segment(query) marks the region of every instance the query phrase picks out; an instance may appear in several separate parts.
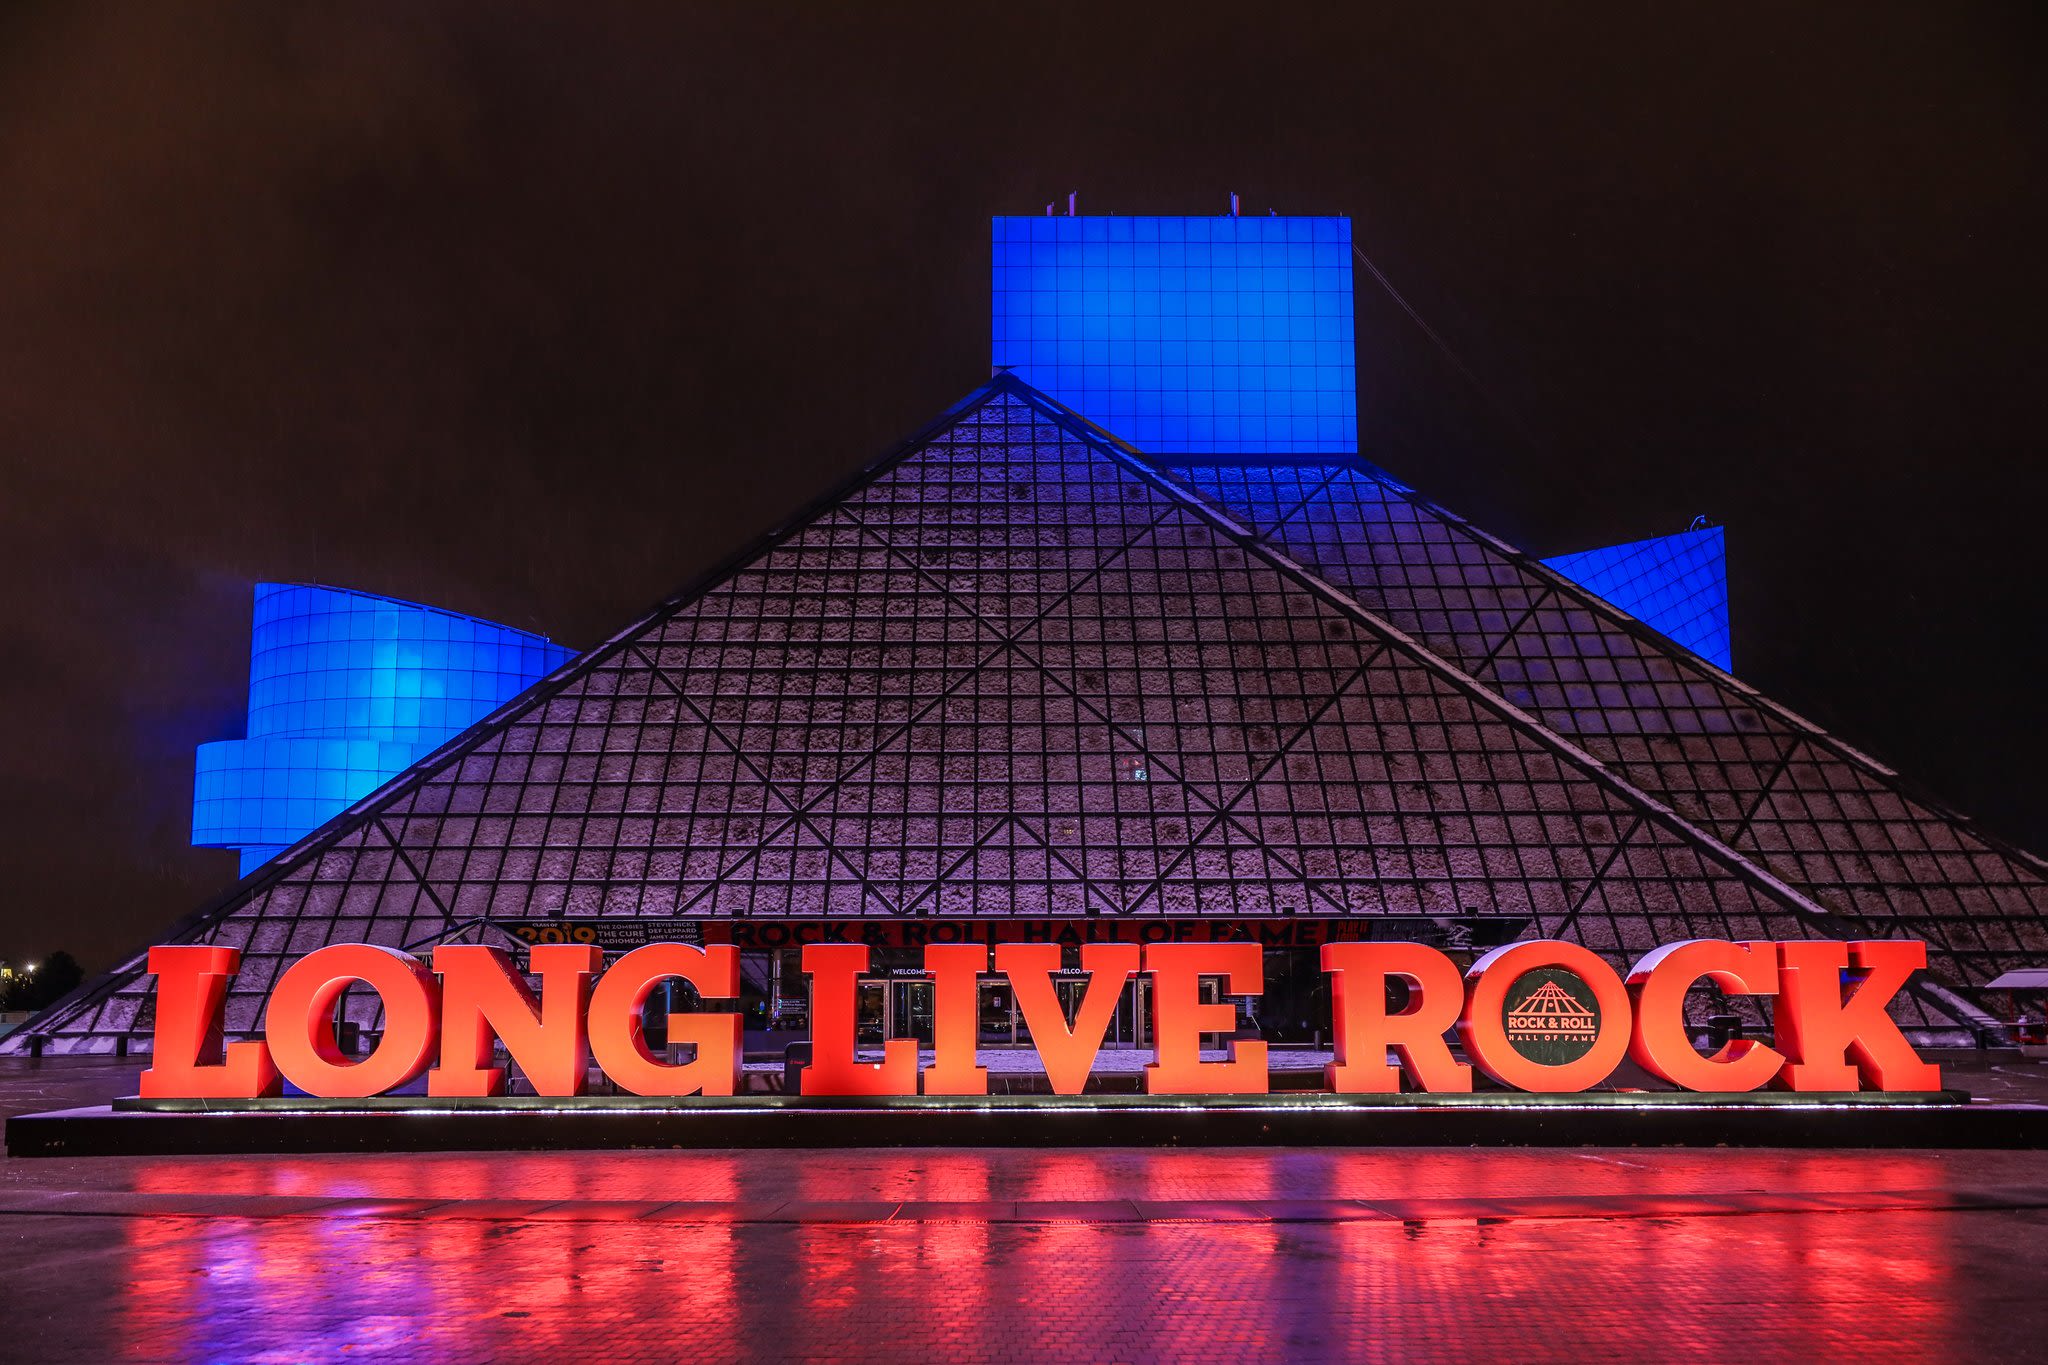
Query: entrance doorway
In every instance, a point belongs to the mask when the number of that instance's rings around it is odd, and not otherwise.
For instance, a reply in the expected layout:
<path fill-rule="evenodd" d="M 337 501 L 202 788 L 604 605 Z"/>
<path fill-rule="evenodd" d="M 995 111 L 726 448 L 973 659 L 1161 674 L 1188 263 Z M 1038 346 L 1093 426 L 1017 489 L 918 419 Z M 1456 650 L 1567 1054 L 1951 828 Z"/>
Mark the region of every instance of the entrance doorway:
<path fill-rule="evenodd" d="M 1137 976 L 1126 983 L 1104 1034 L 1102 1045 L 1105 1049 L 1125 1049 L 1146 1048 L 1151 1047 L 1150 980 L 1142 976 Z M 1090 978 L 1076 974 L 1055 977 L 1055 989 L 1064 1014 L 1070 1026 L 1077 1017 L 1087 990 Z M 1029 1033 L 1019 1016 L 1015 1035 L 1018 1043 L 1029 1044 Z"/>
<path fill-rule="evenodd" d="M 879 1046 L 891 1038 L 915 1038 L 922 1047 L 929 1048 L 933 1042 L 933 984 L 929 980 L 913 977 L 863 978 L 858 982 L 857 993 L 856 1038 L 861 1046 Z"/>
<path fill-rule="evenodd" d="M 977 1047 L 1007 1047 L 1016 1045 L 1019 1040 L 1019 1023 L 1010 988 L 1006 982 L 982 981 L 978 990 Z"/>
<path fill-rule="evenodd" d="M 1150 1001 L 1151 981 L 1142 975 L 1133 977 L 1119 997 L 1118 1006 L 1105 1041 L 1105 1047 L 1124 1049 L 1151 1048 L 1152 1036 Z"/>

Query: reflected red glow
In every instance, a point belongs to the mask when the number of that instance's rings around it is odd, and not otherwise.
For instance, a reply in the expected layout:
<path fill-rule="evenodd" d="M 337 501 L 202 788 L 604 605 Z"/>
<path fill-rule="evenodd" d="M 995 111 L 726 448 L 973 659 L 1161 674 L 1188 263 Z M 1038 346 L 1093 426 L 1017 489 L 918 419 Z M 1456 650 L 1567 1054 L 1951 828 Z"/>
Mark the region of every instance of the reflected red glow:
<path fill-rule="evenodd" d="M 1940 1189 L 1951 1185 L 1953 1159 L 1917 1152 L 1327 1149 L 1051 1150 L 936 1148 L 807 1152 L 761 1150 L 391 1154 L 305 1157 L 138 1158 L 82 1167 L 121 1186 L 148 1193 L 266 1194 L 364 1198 L 658 1201 L 858 1201 L 1354 1199 L 1690 1194 L 1767 1190 L 1800 1195 L 1840 1191 Z"/>
<path fill-rule="evenodd" d="M 999 1354 L 1003 1345 L 1102 1358 L 1272 1359 L 1304 1354 L 1397 1359 L 1484 1341 L 1487 1358 L 1547 1358 L 1570 1352 L 1824 1359 L 1881 1345 L 1887 1358 L 1942 1353 L 1970 1308 L 1955 1237 L 1968 1216 L 1906 1211 L 1671 1219 L 1522 1220 L 1502 1223 L 934 1223 L 930 1224 L 508 1223 L 447 1219 L 125 1220 L 124 1278 L 113 1306 L 120 1348 L 131 1357 L 325 1359 L 395 1347 L 420 1358 L 555 1357 L 939 1359 Z M 986 1185 L 987 1167 L 951 1156 L 918 1168 L 965 1196 Z M 1215 1167 L 1177 1173 L 1215 1191 Z"/>

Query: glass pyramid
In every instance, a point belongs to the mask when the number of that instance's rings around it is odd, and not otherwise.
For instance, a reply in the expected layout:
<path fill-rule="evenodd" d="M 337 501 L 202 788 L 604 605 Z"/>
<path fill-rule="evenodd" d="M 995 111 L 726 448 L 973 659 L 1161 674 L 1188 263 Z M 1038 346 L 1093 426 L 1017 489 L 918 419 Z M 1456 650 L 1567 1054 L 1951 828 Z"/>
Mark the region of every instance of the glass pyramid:
<path fill-rule="evenodd" d="M 727 570 L 695 582 L 159 938 L 233 945 L 245 955 L 227 1007 L 231 1034 L 256 1030 L 264 997 L 283 965 L 323 943 L 358 941 L 422 951 L 449 939 L 504 941 L 504 925 L 646 922 L 657 937 L 708 921 L 928 917 L 1520 917 L 1526 935 L 1574 939 L 1623 966 L 1654 945 L 1684 938 L 1911 936 L 1929 941 L 1932 971 L 1899 1006 L 1904 1023 L 1955 1033 L 1984 1017 L 1966 994 L 1999 971 L 2048 955 L 2048 868 L 1905 790 L 1894 774 L 1587 591 L 1354 458 L 1314 467 L 1160 467 L 1012 375 L 1001 375 Z M 150 985 L 140 954 L 0 1044 L 17 1050 L 34 1031 L 56 1052 L 105 1050 L 148 1029 Z"/>

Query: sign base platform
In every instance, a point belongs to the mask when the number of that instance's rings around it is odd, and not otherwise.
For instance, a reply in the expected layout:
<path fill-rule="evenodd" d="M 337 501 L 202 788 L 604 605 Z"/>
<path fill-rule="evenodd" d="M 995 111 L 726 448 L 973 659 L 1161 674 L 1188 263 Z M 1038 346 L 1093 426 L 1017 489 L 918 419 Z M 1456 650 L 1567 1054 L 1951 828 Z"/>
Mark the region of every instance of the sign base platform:
<path fill-rule="evenodd" d="M 160 1155 L 652 1148 L 831 1148 L 921 1146 L 1688 1146 L 2048 1148 L 2048 1106 L 1974 1103 L 1960 1090 L 1925 1094 L 1797 1094 L 1773 1092 L 1718 1096 L 1665 1092 L 1595 1092 L 1575 1095 L 1473 1094 L 1190 1096 L 1113 1095 L 865 1098 L 856 1100 L 755 1096 L 677 1099 L 597 1096 L 563 1099 L 510 1097 L 454 1102 L 414 1095 L 331 1101 L 304 1097 L 227 1101 L 117 1101 L 111 1105 L 18 1116 L 6 1123 L 6 1147 L 12 1156 Z"/>

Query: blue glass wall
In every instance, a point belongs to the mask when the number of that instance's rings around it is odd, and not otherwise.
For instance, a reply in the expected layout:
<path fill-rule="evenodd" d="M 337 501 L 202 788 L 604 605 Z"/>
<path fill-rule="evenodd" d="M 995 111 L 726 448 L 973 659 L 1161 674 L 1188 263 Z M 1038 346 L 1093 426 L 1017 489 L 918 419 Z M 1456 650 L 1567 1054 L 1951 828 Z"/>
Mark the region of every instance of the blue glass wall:
<path fill-rule="evenodd" d="M 572 653 L 538 635 L 409 602 L 331 587 L 264 583 L 256 585 L 247 738 L 203 744 L 197 754 L 192 842 L 198 846 L 239 848 L 245 874 L 363 797 L 566 661 Z"/>
<path fill-rule="evenodd" d="M 1544 561 L 1547 565 L 1726 671 L 1732 667 L 1724 534 L 1721 528 L 1712 527 L 1561 556 Z"/>
<path fill-rule="evenodd" d="M 992 359 L 1146 453 L 1352 453 L 1358 448 L 1350 221 L 1341 217 L 999 217 L 993 220 Z"/>

